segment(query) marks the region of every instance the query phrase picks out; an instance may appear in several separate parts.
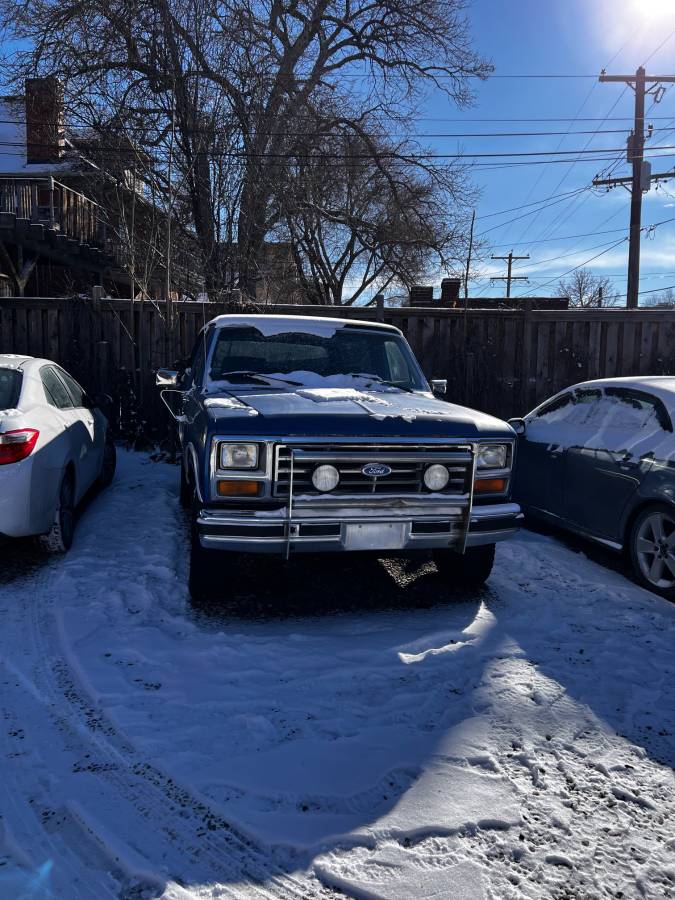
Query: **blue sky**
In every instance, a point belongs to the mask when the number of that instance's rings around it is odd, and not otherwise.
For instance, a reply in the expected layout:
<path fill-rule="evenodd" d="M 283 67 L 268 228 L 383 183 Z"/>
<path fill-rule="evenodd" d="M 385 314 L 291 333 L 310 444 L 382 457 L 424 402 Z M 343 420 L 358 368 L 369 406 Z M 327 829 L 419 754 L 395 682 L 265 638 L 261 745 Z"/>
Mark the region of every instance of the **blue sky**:
<path fill-rule="evenodd" d="M 439 92 L 432 94 L 419 112 L 418 133 L 481 132 L 560 132 L 564 134 L 520 137 L 426 138 L 437 153 L 480 153 L 624 148 L 633 113 L 633 92 L 621 84 L 600 84 L 596 77 L 604 66 L 610 74 L 632 73 L 645 62 L 649 74 L 675 74 L 675 0 L 473 0 L 468 7 L 475 47 L 495 64 L 495 77 L 477 86 L 475 105 L 460 112 Z M 532 260 L 513 274 L 528 274 L 532 281 L 514 286 L 514 294 L 555 294 L 558 276 L 596 256 L 586 267 L 609 278 L 625 297 L 627 243 L 610 246 L 628 234 L 630 194 L 620 186 L 608 192 L 586 190 L 596 174 L 612 169 L 614 177 L 630 174 L 624 152 L 618 150 L 606 161 L 561 162 L 503 167 L 504 163 L 528 161 L 528 157 L 502 160 L 476 159 L 473 173 L 482 192 L 477 207 L 476 231 L 490 241 L 494 253 L 530 254 Z M 642 239 L 642 291 L 675 286 L 675 220 Z M 647 146 L 675 146 L 675 83 L 646 118 L 657 128 Z M 675 218 L 675 179 L 644 196 L 643 225 Z M 502 210 L 572 191 L 580 191 L 536 214 L 537 206 L 498 215 Z M 505 287 L 484 277 L 471 284 L 471 295 L 499 296 Z M 663 160 L 652 160 L 654 172 L 675 168 L 675 150 L 663 151 Z M 503 264 L 489 261 L 489 253 L 481 272 L 504 274 Z M 476 119 L 545 119 L 560 118 L 567 121 L 480 122 Z M 504 75 L 591 76 L 568 78 L 508 78 Z M 510 219 L 532 213 L 509 224 Z"/>

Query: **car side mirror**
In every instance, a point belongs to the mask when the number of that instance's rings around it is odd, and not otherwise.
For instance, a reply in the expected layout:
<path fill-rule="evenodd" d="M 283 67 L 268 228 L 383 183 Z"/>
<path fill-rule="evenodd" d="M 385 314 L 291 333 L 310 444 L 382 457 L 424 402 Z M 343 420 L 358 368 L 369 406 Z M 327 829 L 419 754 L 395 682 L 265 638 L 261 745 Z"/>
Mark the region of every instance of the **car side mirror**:
<path fill-rule="evenodd" d="M 512 418 L 508 420 L 508 423 L 513 429 L 517 435 L 521 435 L 525 433 L 526 429 L 526 421 L 522 418 Z"/>
<path fill-rule="evenodd" d="M 432 392 L 436 397 L 440 397 L 444 396 L 447 392 L 447 379 L 431 379 L 430 384 Z"/>
<path fill-rule="evenodd" d="M 177 386 L 179 381 L 179 372 L 175 370 L 163 369 L 158 369 L 156 373 L 156 385 L 160 387 L 166 387 Z"/>

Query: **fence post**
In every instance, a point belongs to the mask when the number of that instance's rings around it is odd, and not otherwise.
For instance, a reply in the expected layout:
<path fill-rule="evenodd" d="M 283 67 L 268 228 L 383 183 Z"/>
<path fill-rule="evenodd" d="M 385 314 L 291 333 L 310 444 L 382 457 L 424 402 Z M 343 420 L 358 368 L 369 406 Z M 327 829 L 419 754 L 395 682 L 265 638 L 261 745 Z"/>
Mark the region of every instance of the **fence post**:
<path fill-rule="evenodd" d="M 110 361 L 111 356 L 110 351 L 110 344 L 106 341 L 100 341 L 95 343 L 95 369 L 94 376 L 96 393 L 110 393 L 110 374 L 111 370 Z"/>
<path fill-rule="evenodd" d="M 523 305 L 523 365 L 521 375 L 521 402 L 520 407 L 522 411 L 520 414 L 524 415 L 530 408 L 531 378 L 531 365 L 532 361 L 531 357 L 532 341 L 532 318 L 533 304 L 532 300 L 524 300 Z"/>
<path fill-rule="evenodd" d="M 376 314 L 376 319 L 379 323 L 384 321 L 384 294 L 379 293 L 375 296 Z"/>

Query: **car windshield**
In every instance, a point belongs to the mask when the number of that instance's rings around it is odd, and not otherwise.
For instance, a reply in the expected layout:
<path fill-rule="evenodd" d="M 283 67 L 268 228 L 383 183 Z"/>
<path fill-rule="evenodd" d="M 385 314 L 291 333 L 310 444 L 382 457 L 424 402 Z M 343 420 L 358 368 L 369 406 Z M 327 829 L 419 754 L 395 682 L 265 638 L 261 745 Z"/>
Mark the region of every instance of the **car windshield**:
<path fill-rule="evenodd" d="M 21 373 L 14 369 L 0 368 L 0 410 L 15 408 L 18 402 L 21 384 Z"/>
<path fill-rule="evenodd" d="M 294 386 L 352 386 L 378 390 L 397 388 L 404 390 L 429 390 L 419 373 L 410 349 L 401 336 L 391 332 L 344 327 L 313 333 L 305 331 L 265 334 L 255 326 L 243 325 L 218 328 L 209 371 L 211 381 L 226 381 L 260 387 L 265 382 L 277 388 L 285 383 Z"/>

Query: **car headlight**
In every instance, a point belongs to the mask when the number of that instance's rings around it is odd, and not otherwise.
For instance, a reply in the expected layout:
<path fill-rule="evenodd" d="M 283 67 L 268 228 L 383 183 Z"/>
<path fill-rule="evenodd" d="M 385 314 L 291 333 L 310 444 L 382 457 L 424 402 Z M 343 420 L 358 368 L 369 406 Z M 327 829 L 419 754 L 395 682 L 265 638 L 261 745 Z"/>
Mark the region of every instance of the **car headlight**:
<path fill-rule="evenodd" d="M 219 464 L 221 469 L 234 469 L 241 470 L 256 469 L 258 465 L 259 452 L 258 445 L 253 443 L 221 443 L 219 451 Z"/>
<path fill-rule="evenodd" d="M 508 451 L 508 446 L 504 444 L 487 444 L 478 446 L 476 461 L 476 465 L 478 469 L 493 468 L 499 469 L 507 467 Z"/>

